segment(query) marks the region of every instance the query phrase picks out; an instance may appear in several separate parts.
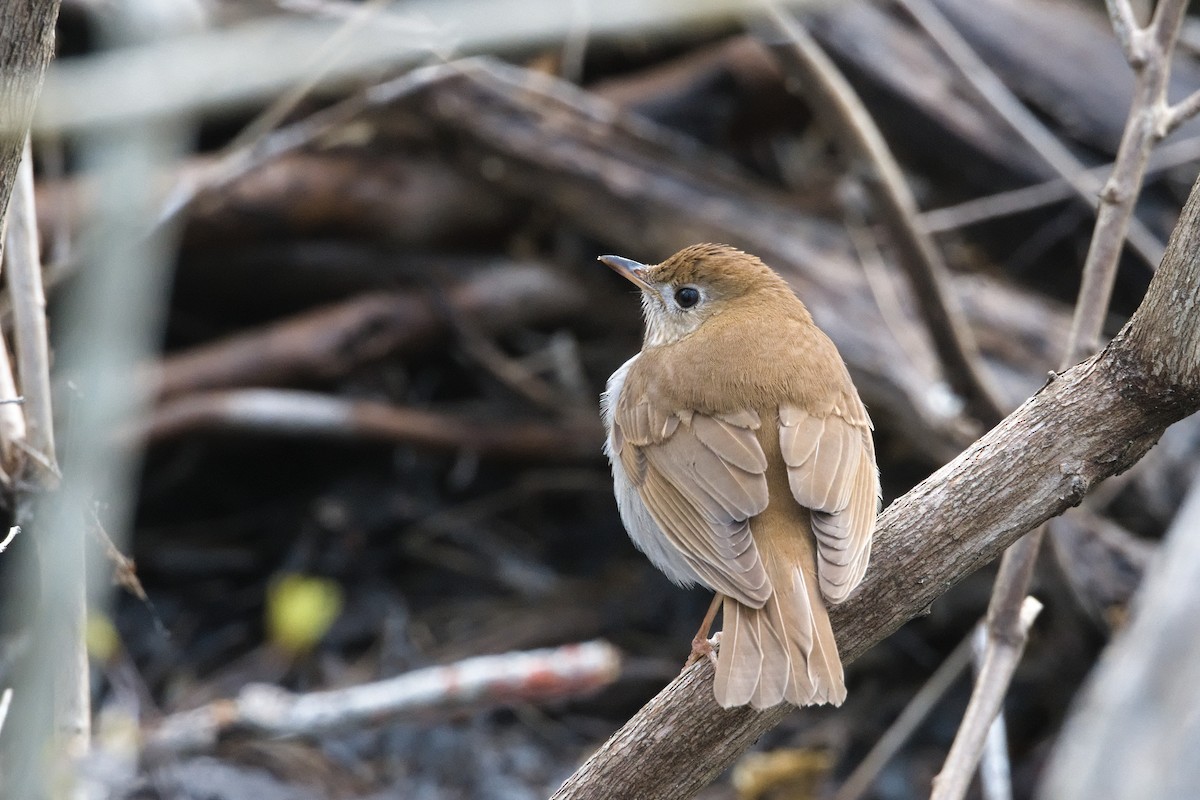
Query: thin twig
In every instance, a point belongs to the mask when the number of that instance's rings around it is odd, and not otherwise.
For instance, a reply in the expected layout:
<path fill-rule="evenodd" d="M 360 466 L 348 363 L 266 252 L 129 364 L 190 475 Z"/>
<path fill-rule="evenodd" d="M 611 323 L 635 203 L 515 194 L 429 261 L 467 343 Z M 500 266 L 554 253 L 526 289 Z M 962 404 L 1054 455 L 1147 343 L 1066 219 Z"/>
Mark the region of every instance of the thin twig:
<path fill-rule="evenodd" d="M 791 46 L 782 51 L 789 66 L 800 72 L 802 85 L 812 94 L 810 105 L 826 124 L 835 141 L 849 149 L 851 157 L 862 162 L 863 179 L 875 206 L 886 224 L 901 262 L 916 289 L 915 293 L 930 334 L 944 364 L 948 381 L 964 398 L 975 417 L 991 426 L 1003 417 L 1006 403 L 984 366 L 973 335 L 948 285 L 948 269 L 935 242 L 917 221 L 918 207 L 884 138 L 860 99 L 819 45 L 795 19 L 769 0 L 765 2 L 768 20 Z"/>
<path fill-rule="evenodd" d="M 1011 773 L 1008 751 L 1007 733 L 1003 708 L 1001 708 L 989 727 L 982 750 L 979 768 L 980 783 L 984 800 L 1012 800 Z M 987 654 L 988 636 L 986 628 L 982 625 L 977 625 L 971 637 L 972 659 L 977 677 L 981 671 Z"/>
<path fill-rule="evenodd" d="M 7 687 L 0 695 L 0 732 L 2 732 L 8 713 L 13 695 L 13 691 L 11 687 Z"/>
<path fill-rule="evenodd" d="M 1143 32 L 1136 19 L 1132 6 L 1128 0 L 1105 0 L 1114 32 L 1128 62 L 1132 65 L 1144 60 L 1145 56 L 1142 42 Z"/>
<path fill-rule="evenodd" d="M 19 396 L 9 356 L 7 343 L 4 336 L 0 332 L 0 397 L 11 401 L 0 405 L 0 484 L 8 485 L 23 471 L 24 451 L 21 446 L 25 441 L 27 433 L 26 421 L 21 402 L 11 402 Z"/>
<path fill-rule="evenodd" d="M 1012 92 L 979 57 L 967 41 L 929 0 L 897 0 L 928 34 L 963 77 L 975 90 L 1044 161 L 1075 189 L 1080 198 L 1094 209 L 1105 209 L 1099 197 L 1105 186 L 1088 174 L 1086 168 L 1070 151 Z M 1130 246 L 1153 268 L 1162 257 L 1162 244 L 1154 234 L 1136 219 L 1131 219 L 1128 228 L 1121 228 L 1118 245 L 1125 240 L 1127 229 Z"/>
<path fill-rule="evenodd" d="M 31 147 L 27 137 L 22 161 L 10 205 L 7 235 L 6 280 L 12 302 L 16 356 L 26 423 L 26 446 L 39 456 L 28 462 L 39 466 L 33 476 L 34 482 L 48 488 L 56 484 L 60 477 L 57 466 L 50 380 L 50 357 L 34 193 L 34 184 Z"/>
<path fill-rule="evenodd" d="M 271 103 L 222 148 L 222 155 L 243 149 L 253 149 L 254 145 L 282 122 L 319 83 L 326 77 L 336 64 L 339 50 L 344 50 L 348 39 L 368 22 L 376 19 L 386 0 L 370 0 L 355 7 L 355 13 L 344 20 L 342 24 L 331 33 L 328 39 L 308 55 L 304 68 L 307 73 L 298 80 Z"/>
<path fill-rule="evenodd" d="M 989 647 L 976 685 L 988 688 L 973 693 L 961 726 L 942 770 L 934 780 L 931 800 L 957 800 L 965 795 L 993 721 L 998 713 L 1011 678 L 1024 648 L 1024 641 L 1029 628 L 1040 612 L 1043 604 L 1031 597 L 1026 597 L 1020 606 L 1016 631 L 1019 636 L 1014 640 L 999 642 L 989 629 Z"/>
<path fill-rule="evenodd" d="M 0 553 L 3 553 L 8 547 L 14 539 L 16 535 L 20 533 L 20 527 L 15 525 L 10 527 L 8 532 L 3 541 L 0 541 Z"/>
<path fill-rule="evenodd" d="M 833 800 L 858 800 L 868 791 L 886 765 L 938 703 L 970 663 L 972 655 L 972 634 L 964 638 L 912 698 L 901 713 L 876 742 L 866 756 L 848 777 L 835 794 Z"/>
<path fill-rule="evenodd" d="M 982 222 L 1031 210 L 1070 198 L 1076 193 L 1069 183 L 1060 177 L 1047 181 L 962 202 L 954 205 L 922 212 L 918 219 L 927 232 L 936 233 L 962 228 Z M 1148 177 L 1177 166 L 1200 160 L 1200 137 L 1192 137 L 1160 146 L 1153 152 L 1146 173 Z M 1091 168 L 1087 171 L 1098 181 L 1108 180 L 1114 165 L 1110 163 Z"/>
<path fill-rule="evenodd" d="M 93 507 L 90 513 L 92 524 L 88 526 L 89 530 L 104 550 L 105 556 L 112 566 L 114 582 L 131 593 L 145 604 L 149 605 L 148 596 L 137 574 L 137 570 L 135 561 L 121 552 L 107 531 L 99 516 L 97 509 Z"/>
<path fill-rule="evenodd" d="M 1166 113 L 1166 93 L 1169 82 L 1171 56 L 1186 7 L 1182 0 L 1163 0 L 1156 7 L 1151 24 L 1140 37 L 1156 46 L 1148 45 L 1145 60 L 1130 61 L 1135 73 L 1135 88 L 1128 121 L 1122 137 L 1113 171 L 1103 190 L 1096 224 L 1087 256 L 1067 353 L 1063 365 L 1076 363 L 1098 347 L 1116 276 L 1122 241 L 1129 226 L 1136 221 L 1133 215 L 1134 207 L 1142 186 L 1150 151 L 1161 136 L 1161 121 Z"/>
<path fill-rule="evenodd" d="M 1197 91 L 1178 103 L 1171 106 L 1166 110 L 1158 125 L 1157 135 L 1162 138 L 1168 135 L 1184 122 L 1200 112 L 1200 91 Z"/>

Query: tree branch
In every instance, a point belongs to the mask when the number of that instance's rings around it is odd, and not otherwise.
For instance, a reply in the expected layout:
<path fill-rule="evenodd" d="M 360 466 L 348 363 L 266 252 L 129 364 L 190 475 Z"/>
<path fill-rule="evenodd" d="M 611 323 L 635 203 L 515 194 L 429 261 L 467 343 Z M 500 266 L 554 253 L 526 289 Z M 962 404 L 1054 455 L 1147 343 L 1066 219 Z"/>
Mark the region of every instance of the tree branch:
<path fill-rule="evenodd" d="M 959 580 L 985 564 L 1024 533 L 1080 501 L 1092 485 L 1131 466 L 1154 444 L 1167 426 L 1200 408 L 1200 183 L 1193 190 L 1158 271 L 1139 310 L 1109 346 L 1093 358 L 1059 376 L 958 457 L 892 504 L 879 519 L 872 567 L 854 598 L 830 610 L 843 658 L 849 662 L 921 612 Z M 748 708 L 721 710 L 712 698 L 712 667 L 703 661 L 686 670 L 614 735 L 562 787 L 554 798 L 686 798 L 718 774 L 756 740 L 794 709 L 785 705 L 760 713 Z"/>
<path fill-rule="evenodd" d="M 988 641 L 974 691 L 960 727 L 942 770 L 934 779 L 931 800 L 959 800 L 966 794 L 993 724 L 999 712 L 1012 677 L 1023 653 L 1028 630 L 1041 610 L 1043 604 L 1031 597 L 1017 598 L 1019 613 L 1016 622 L 1016 636 L 1012 641 L 996 642 L 996 629 L 989 625 L 987 631 Z M 1025 537 L 1015 547 L 1030 541 L 1031 537 Z M 1025 584 L 1020 585 L 1020 594 L 1024 595 Z M 998 577 L 997 586 L 1002 584 Z"/>
<path fill-rule="evenodd" d="M 1127 0 L 1104 0 L 1108 11 L 1117 40 L 1121 46 L 1127 61 L 1132 65 L 1138 64 L 1145 59 L 1144 48 L 1140 40 L 1141 31 L 1135 17 L 1131 3 Z"/>
<path fill-rule="evenodd" d="M 1187 4 L 1175 0 L 1164 0 L 1157 5 L 1150 27 L 1134 32 L 1147 43 L 1141 50 L 1139 58 L 1129 60 L 1135 72 L 1135 88 L 1128 119 L 1118 150 L 1113 171 L 1101 192 L 1096 224 L 1083 269 L 1083 277 L 1070 336 L 1071 347 L 1063 363 L 1075 363 L 1096 349 L 1107 313 L 1123 243 L 1130 226 L 1137 222 L 1132 213 L 1143 182 L 1152 147 L 1164 136 L 1162 121 L 1167 117 L 1166 96 L 1170 73 L 1170 59 Z M 1119 29 L 1128 20 L 1114 18 L 1114 26 Z"/>

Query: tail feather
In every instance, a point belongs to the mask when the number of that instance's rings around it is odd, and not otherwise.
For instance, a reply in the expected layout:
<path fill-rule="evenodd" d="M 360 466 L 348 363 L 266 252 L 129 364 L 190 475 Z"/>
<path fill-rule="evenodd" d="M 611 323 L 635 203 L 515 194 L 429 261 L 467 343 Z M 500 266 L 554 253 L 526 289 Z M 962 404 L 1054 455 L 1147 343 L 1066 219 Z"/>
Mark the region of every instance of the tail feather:
<path fill-rule="evenodd" d="M 798 706 L 825 703 L 841 705 L 846 693 L 842 667 L 828 614 L 819 593 L 816 576 L 793 565 L 783 574 L 772 574 L 773 593 L 762 608 L 755 609 L 726 597 L 723 606 L 723 631 L 717 662 L 714 692 L 718 703 L 725 708 L 748 704 L 757 709 L 769 708 L 785 700 Z"/>
<path fill-rule="evenodd" d="M 763 620 L 760 614 L 743 614 L 738 610 L 756 611 L 726 596 L 723 603 L 723 624 L 714 687 L 714 691 L 719 703 L 726 708 L 750 703 L 758 686 L 763 664 L 763 644 L 762 640 Z M 737 659 L 720 657 L 725 650 L 738 653 Z"/>

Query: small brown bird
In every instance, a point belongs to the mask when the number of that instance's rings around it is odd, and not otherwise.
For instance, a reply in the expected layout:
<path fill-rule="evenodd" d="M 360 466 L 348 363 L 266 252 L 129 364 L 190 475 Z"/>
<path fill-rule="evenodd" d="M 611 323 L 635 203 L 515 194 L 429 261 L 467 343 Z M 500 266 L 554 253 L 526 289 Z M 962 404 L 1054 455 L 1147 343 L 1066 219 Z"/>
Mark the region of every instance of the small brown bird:
<path fill-rule="evenodd" d="M 646 326 L 643 349 L 610 377 L 602 404 L 618 508 L 632 540 L 669 579 L 685 587 L 699 583 L 717 594 L 693 647 L 693 657 L 711 653 L 706 634 L 723 597 L 723 629 L 716 661 L 715 696 L 720 706 L 841 703 L 845 697 L 843 671 L 825 604 L 842 602 L 861 581 L 868 562 L 880 491 L 869 417 L 836 349 L 786 282 L 756 257 L 724 245 L 700 244 L 682 250 L 656 266 L 614 256 L 599 258 L 641 289 Z"/>

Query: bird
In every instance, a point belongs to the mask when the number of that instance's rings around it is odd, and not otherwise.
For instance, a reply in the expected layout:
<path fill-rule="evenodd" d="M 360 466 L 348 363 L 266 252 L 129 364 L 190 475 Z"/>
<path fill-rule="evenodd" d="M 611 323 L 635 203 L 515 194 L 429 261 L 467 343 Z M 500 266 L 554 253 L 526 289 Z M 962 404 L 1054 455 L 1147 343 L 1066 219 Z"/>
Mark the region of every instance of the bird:
<path fill-rule="evenodd" d="M 610 255 L 598 258 L 640 289 L 645 328 L 642 349 L 613 373 L 600 400 L 619 515 L 635 546 L 674 583 L 686 587 L 698 584 L 716 593 L 687 663 L 713 655 L 708 633 L 720 605 L 723 627 L 716 641 L 714 697 L 720 707 L 841 704 L 846 696 L 844 674 L 826 605 L 843 602 L 860 583 L 867 568 L 881 493 L 870 419 L 839 352 L 786 281 L 759 258 L 727 245 L 707 243 L 688 246 L 656 265 Z"/>

